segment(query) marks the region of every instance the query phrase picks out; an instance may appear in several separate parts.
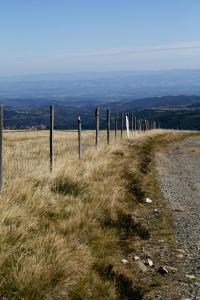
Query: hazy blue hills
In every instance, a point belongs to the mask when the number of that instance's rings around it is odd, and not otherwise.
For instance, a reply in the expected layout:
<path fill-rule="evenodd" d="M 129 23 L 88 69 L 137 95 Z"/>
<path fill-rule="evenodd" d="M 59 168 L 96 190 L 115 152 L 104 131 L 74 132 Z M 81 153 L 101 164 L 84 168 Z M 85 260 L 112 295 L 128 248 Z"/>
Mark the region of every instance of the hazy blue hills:
<path fill-rule="evenodd" d="M 154 119 L 161 124 L 162 127 L 173 128 L 179 127 L 189 129 L 200 129 L 200 114 L 199 110 L 200 104 L 200 70 L 174 70 L 170 71 L 120 72 L 84 73 L 60 74 L 41 74 L 5 77 L 0 77 L 0 103 L 5 104 L 5 118 L 4 122 L 5 126 L 30 126 L 49 123 L 49 112 L 48 108 L 51 103 L 55 104 L 55 114 L 56 112 L 55 124 L 57 128 L 75 128 L 77 116 L 80 115 L 83 121 L 83 128 L 94 128 L 94 114 L 95 106 L 99 105 L 101 108 L 101 123 L 102 129 L 105 125 L 105 112 L 106 108 L 110 107 L 112 112 L 133 111 L 138 118 L 143 118 Z"/>
<path fill-rule="evenodd" d="M 177 126 L 186 129 L 200 129 L 200 96 L 166 96 L 164 97 L 155 97 L 136 100 L 122 100 L 117 102 L 103 103 L 100 105 L 101 111 L 101 127 L 105 129 L 105 120 L 106 110 L 109 106 L 113 117 L 115 112 L 134 112 L 135 116 L 140 119 L 145 118 L 151 120 L 155 120 L 165 128 L 177 128 Z M 76 128 L 77 122 L 77 118 L 80 114 L 83 124 L 83 128 L 87 128 L 90 129 L 95 127 L 95 118 L 94 113 L 96 104 L 92 103 L 72 104 L 74 103 L 62 104 L 53 100 L 55 107 L 55 126 L 58 128 Z M 18 127 L 23 126 L 33 126 L 41 124 L 49 125 L 49 102 L 45 105 L 27 106 L 5 106 L 4 121 L 5 126 L 14 126 Z"/>

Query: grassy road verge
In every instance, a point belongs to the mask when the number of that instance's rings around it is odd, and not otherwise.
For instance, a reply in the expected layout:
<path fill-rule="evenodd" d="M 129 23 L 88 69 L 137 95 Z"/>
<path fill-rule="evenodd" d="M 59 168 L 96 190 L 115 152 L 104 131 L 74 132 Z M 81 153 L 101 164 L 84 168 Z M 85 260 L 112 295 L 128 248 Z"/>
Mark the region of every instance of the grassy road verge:
<path fill-rule="evenodd" d="M 168 289 L 175 288 L 176 274 L 165 278 L 157 273 L 157 267 L 162 264 L 169 265 L 174 264 L 175 243 L 174 224 L 169 211 L 162 196 L 157 182 L 154 161 L 154 154 L 157 148 L 161 145 L 181 139 L 192 133 L 166 132 L 158 131 L 145 135 L 141 135 L 135 139 L 127 141 L 114 143 L 109 147 L 104 146 L 99 152 L 88 151 L 83 161 L 69 160 L 62 162 L 52 175 L 43 174 L 31 175 L 11 181 L 13 185 L 7 184 L 1 199 L 0 207 L 1 221 L 0 262 L 1 266 L 0 281 L 0 294 L 3 299 L 108 299 L 151 299 Z M 141 261 L 151 258 L 155 266 L 141 270 L 141 266 L 134 260 L 134 256 L 139 256 Z M 154 201 L 148 205 L 144 201 L 145 197 L 149 197 Z M 174 289 L 172 296 L 176 299 L 176 294 Z M 126 259 L 129 263 L 123 263 L 122 259 Z"/>

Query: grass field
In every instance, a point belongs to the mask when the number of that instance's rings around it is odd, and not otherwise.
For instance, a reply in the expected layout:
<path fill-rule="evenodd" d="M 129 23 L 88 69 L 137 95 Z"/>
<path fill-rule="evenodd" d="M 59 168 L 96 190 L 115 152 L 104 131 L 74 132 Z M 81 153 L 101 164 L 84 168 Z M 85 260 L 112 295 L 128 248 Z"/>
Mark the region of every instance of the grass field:
<path fill-rule="evenodd" d="M 55 131 L 55 168 L 52 174 L 49 171 L 48 131 L 32 132 L 4 133 L 4 158 L 5 184 L 0 203 L 1 234 L 0 239 L 0 298 L 5 299 L 137 299 L 142 299 L 158 290 L 163 283 L 162 279 L 156 274 L 148 273 L 148 277 L 140 272 L 134 263 L 132 257 L 139 254 L 142 248 L 158 249 L 158 238 L 165 240 L 169 248 L 174 246 L 174 228 L 155 179 L 155 171 L 153 159 L 154 151 L 159 144 L 167 143 L 185 137 L 190 133 L 157 130 L 145 133 L 134 133 L 129 140 L 119 138 L 115 141 L 113 132 L 110 146 L 106 146 L 106 132 L 101 131 L 100 149 L 97 153 L 94 145 L 95 141 L 95 135 L 94 131 L 83 132 L 83 139 L 84 159 L 79 162 L 77 147 L 77 132 Z M 142 203 L 146 195 L 155 198 L 152 207 L 160 208 L 161 213 L 158 219 L 149 216 L 148 208 Z M 162 258 L 157 253 L 153 259 L 158 265 Z M 120 261 L 125 258 L 130 262 L 126 266 Z M 169 282 L 164 281 L 164 285 L 173 285 L 173 279 Z"/>

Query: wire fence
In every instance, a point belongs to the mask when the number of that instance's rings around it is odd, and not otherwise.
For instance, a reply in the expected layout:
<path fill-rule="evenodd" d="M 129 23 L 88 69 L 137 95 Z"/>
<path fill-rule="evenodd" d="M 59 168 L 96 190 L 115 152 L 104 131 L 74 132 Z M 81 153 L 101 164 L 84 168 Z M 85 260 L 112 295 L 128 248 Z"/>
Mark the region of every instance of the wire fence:
<path fill-rule="evenodd" d="M 94 148 L 97 152 L 101 145 L 108 145 L 117 140 L 120 140 L 126 137 L 130 137 L 130 133 L 139 133 L 151 130 L 156 128 L 156 122 L 151 120 L 137 120 L 133 112 L 124 112 L 111 114 L 113 113 L 108 109 L 105 114 L 101 116 L 101 111 L 99 107 L 96 108 L 94 115 L 90 117 L 95 119 L 95 130 L 82 130 L 82 121 L 80 115 L 77 119 L 77 130 L 54 130 L 54 124 L 56 115 L 54 115 L 54 106 L 51 105 L 48 116 L 50 126 L 48 130 L 3 130 L 3 106 L 0 106 L 0 187 L 2 192 L 3 184 L 4 182 L 18 177 L 22 177 L 32 173 L 36 170 L 41 170 L 44 172 L 52 172 L 61 162 L 63 158 L 84 159 L 84 155 L 89 149 Z M 101 130 L 102 120 L 106 121 L 106 130 Z"/>

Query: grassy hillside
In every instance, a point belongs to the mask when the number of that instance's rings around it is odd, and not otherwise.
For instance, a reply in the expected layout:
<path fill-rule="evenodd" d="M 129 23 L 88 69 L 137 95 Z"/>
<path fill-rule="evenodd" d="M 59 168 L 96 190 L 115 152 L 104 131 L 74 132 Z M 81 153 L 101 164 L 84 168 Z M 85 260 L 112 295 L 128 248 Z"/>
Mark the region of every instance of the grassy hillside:
<path fill-rule="evenodd" d="M 1 226 L 0 261 L 1 270 L 0 275 L 0 294 L 2 299 L 115 299 L 153 299 L 162 291 L 170 288 L 174 295 L 169 299 L 175 299 L 175 290 L 173 290 L 175 275 L 164 278 L 156 272 L 156 268 L 162 263 L 171 264 L 175 247 L 173 222 L 161 195 L 155 177 L 155 172 L 153 159 L 154 151 L 159 144 L 167 143 L 182 138 L 191 133 L 167 132 L 157 130 L 147 133 L 134 133 L 130 140 L 119 140 L 115 141 L 113 135 L 110 147 L 105 144 L 106 136 L 105 132 L 101 132 L 101 150 L 97 153 L 94 146 L 94 131 L 84 132 L 84 161 L 78 161 L 76 132 L 55 132 L 56 163 L 54 173 L 49 174 L 48 157 L 48 132 L 6 133 L 4 142 L 5 186 L 0 202 Z M 134 260 L 134 256 L 140 256 L 142 260 L 150 256 L 155 264 L 155 268 L 149 268 L 143 273 Z M 154 201 L 150 206 L 144 203 L 145 196 L 151 197 Z M 156 207 L 160 210 L 158 216 L 153 212 Z M 122 263 L 122 259 L 128 259 L 127 265 Z"/>

